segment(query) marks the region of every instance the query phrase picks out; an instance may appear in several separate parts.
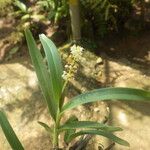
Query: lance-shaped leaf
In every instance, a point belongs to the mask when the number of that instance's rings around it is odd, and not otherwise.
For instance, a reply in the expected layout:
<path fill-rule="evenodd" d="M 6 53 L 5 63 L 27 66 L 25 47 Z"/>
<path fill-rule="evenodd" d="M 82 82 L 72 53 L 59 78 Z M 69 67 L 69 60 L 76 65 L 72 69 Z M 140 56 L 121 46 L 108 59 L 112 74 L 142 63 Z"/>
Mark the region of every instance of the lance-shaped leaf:
<path fill-rule="evenodd" d="M 5 135 L 7 139 L 7 140 L 12 148 L 14 150 L 24 150 L 24 149 L 21 143 L 15 133 L 8 120 L 7 119 L 7 118 L 3 112 L 1 110 L 0 112 L 0 124 Z"/>
<path fill-rule="evenodd" d="M 46 56 L 47 61 L 48 63 L 48 67 L 50 74 L 50 78 L 52 85 L 51 84 L 53 90 L 53 92 L 52 90 L 55 99 L 59 102 L 61 96 L 63 83 L 62 80 L 62 72 L 63 72 L 61 60 L 60 56 L 56 47 L 54 43 L 48 38 L 43 34 L 42 34 L 38 37 L 40 37 L 40 40 L 43 46 Z"/>
<path fill-rule="evenodd" d="M 66 110 L 68 110 L 76 107 L 82 104 L 88 103 L 91 102 L 107 100 L 126 100 L 131 101 L 129 100 L 142 101 L 146 101 L 150 102 L 150 92 L 138 89 L 128 88 L 123 88 L 119 87 L 117 88 L 106 88 L 98 89 L 88 92 L 82 94 L 75 97 L 66 104 L 63 107 L 61 111 L 62 113 Z"/>
<path fill-rule="evenodd" d="M 121 145 L 128 146 L 129 146 L 129 143 L 126 141 L 118 137 L 111 133 L 101 130 L 82 130 L 84 131 L 80 131 L 71 135 L 70 137 L 70 141 L 69 142 L 75 138 L 82 135 L 86 134 L 97 135 L 103 136 L 110 139 L 111 140 Z"/>
<path fill-rule="evenodd" d="M 44 127 L 44 129 L 48 132 L 52 134 L 53 132 L 52 128 L 51 128 L 45 123 L 38 121 L 39 124 L 43 127 Z"/>
<path fill-rule="evenodd" d="M 99 129 L 104 130 L 110 132 L 121 131 L 123 130 L 119 127 L 108 126 L 108 125 L 96 122 L 90 121 L 71 121 L 73 122 L 68 122 L 61 126 L 60 126 L 59 130 L 61 131 L 62 130 L 74 129 L 79 128 L 84 128 Z"/>
<path fill-rule="evenodd" d="M 64 136 L 64 140 L 66 144 L 69 144 L 70 136 L 76 132 L 76 129 L 74 128 L 69 128 L 71 129 L 67 129 L 65 132 Z M 75 116 L 71 116 L 66 122 L 66 124 L 72 122 L 72 121 L 76 121 L 79 119 Z M 61 129 L 60 130 L 61 132 Z"/>
<path fill-rule="evenodd" d="M 35 41 L 30 30 L 26 29 L 25 32 L 25 34 L 29 50 L 33 65 L 36 72 L 37 77 L 44 96 L 48 106 L 50 113 L 54 120 L 56 119 L 56 115 L 58 111 L 59 106 L 53 95 L 53 87 L 51 87 L 52 83 L 51 82 L 49 73 L 46 66 L 43 61 L 43 58 L 39 50 L 36 45 Z"/>
<path fill-rule="evenodd" d="M 50 127 L 45 123 L 38 121 L 39 124 L 47 131 L 51 138 L 52 140 L 53 136 L 52 137 L 53 134 L 53 128 Z"/>

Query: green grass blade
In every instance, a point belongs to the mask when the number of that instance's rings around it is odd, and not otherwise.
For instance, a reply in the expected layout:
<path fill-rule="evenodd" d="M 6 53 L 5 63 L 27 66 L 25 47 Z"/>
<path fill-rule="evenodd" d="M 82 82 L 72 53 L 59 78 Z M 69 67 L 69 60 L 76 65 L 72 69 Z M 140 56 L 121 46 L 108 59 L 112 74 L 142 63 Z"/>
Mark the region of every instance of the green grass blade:
<path fill-rule="evenodd" d="M 7 119 L 7 118 L 3 112 L 1 110 L 0 112 L 0 124 L 5 135 L 7 139 L 7 140 L 12 148 L 14 150 L 24 150 L 24 149 L 21 143 L 15 133 L 8 120 Z"/>
<path fill-rule="evenodd" d="M 146 101 L 150 102 L 150 92 L 144 91 L 144 90 L 128 88 L 121 88 L 117 87 L 119 88 L 105 88 L 99 89 L 84 93 L 75 97 L 66 104 L 63 107 L 61 111 L 62 113 L 66 110 L 68 110 L 76 107 L 82 104 L 88 103 L 91 102 L 107 100 L 129 100 L 142 101 Z"/>
<path fill-rule="evenodd" d="M 99 129 L 111 132 L 120 131 L 121 131 L 123 130 L 119 127 L 108 126 L 108 125 L 96 122 L 90 121 L 71 121 L 73 122 L 68 122 L 61 126 L 59 130 L 66 130 L 70 129 L 83 128 Z"/>
<path fill-rule="evenodd" d="M 125 146 L 129 146 L 129 143 L 126 141 L 116 136 L 111 133 L 105 131 L 99 130 L 82 130 L 84 131 L 80 131 L 76 133 L 74 133 L 74 134 L 70 136 L 70 141 L 69 142 L 73 140 L 73 139 L 77 137 L 85 134 L 98 135 L 103 136 L 110 139 L 111 140 L 121 145 Z"/>
<path fill-rule="evenodd" d="M 43 46 L 46 56 L 47 62 L 48 62 L 48 66 L 50 73 L 50 78 L 52 85 L 51 85 L 53 88 L 53 94 L 56 100 L 59 102 L 61 96 L 63 84 L 62 79 L 62 75 L 63 71 L 62 66 L 61 59 L 57 49 L 54 43 L 48 38 L 43 34 L 42 34 L 38 37 L 40 37 L 40 40 Z"/>
<path fill-rule="evenodd" d="M 29 29 L 26 29 L 25 32 L 25 34 L 29 50 L 32 61 L 33 64 L 38 78 L 39 83 L 41 88 L 46 101 L 49 109 L 50 113 L 54 120 L 56 120 L 56 116 L 58 111 L 59 105 L 56 103 L 52 93 L 50 76 L 45 64 L 44 64 L 42 55 L 41 54 L 39 50 L 36 45 L 35 41 L 32 35 L 32 34 Z"/>

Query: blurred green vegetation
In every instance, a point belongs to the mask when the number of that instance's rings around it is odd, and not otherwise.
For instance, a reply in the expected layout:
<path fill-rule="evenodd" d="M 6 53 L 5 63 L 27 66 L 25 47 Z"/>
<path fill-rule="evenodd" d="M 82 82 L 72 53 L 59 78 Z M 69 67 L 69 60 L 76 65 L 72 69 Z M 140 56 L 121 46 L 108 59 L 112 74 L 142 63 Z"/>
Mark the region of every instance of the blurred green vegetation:
<path fill-rule="evenodd" d="M 130 31 L 127 33 L 132 33 L 135 35 L 142 31 L 146 29 L 147 25 L 149 26 L 150 18 L 150 1 L 146 0 L 79 0 L 80 14 L 80 22 L 82 38 L 81 41 L 85 41 L 82 43 L 87 43 L 87 45 L 91 45 L 91 42 L 95 47 L 96 40 L 102 39 L 113 33 L 121 34 L 125 31 Z M 16 40 L 15 36 L 10 36 L 13 38 L 8 40 L 12 43 L 16 43 L 24 40 L 23 32 L 25 28 L 30 27 L 32 30 L 34 35 L 37 35 L 42 32 L 46 32 L 44 30 L 50 27 L 56 29 L 58 35 L 55 36 L 60 38 L 54 42 L 64 40 L 70 40 L 72 32 L 71 31 L 71 21 L 69 13 L 69 0 L 58 0 L 60 1 L 52 0 L 0 0 L 0 17 L 11 18 L 15 23 L 15 29 L 13 35 L 19 34 L 16 36 L 21 38 Z"/>
<path fill-rule="evenodd" d="M 132 22 L 134 27 L 135 25 L 134 20 L 136 20 L 135 22 L 141 25 L 136 25 L 137 29 L 138 30 L 142 28 L 146 7 L 149 7 L 150 3 L 149 1 L 141 0 L 86 0 L 80 0 L 81 20 L 82 33 L 83 37 L 87 37 L 100 36 L 101 38 L 113 31 L 118 32 L 118 31 L 122 31 L 125 27 L 130 29 L 133 30 L 133 26 L 129 24 Z M 4 14 L 4 9 L 5 9 L 11 8 L 9 13 L 16 21 L 19 20 L 19 27 L 24 29 L 27 26 L 32 25 L 33 22 L 41 22 L 44 20 L 48 20 L 52 23 L 56 25 L 61 26 L 62 22 L 66 22 L 65 25 L 67 26 L 65 29 L 68 27 L 69 11 L 68 0 L 62 0 L 58 1 L 54 0 L 34 0 L 36 1 L 28 0 L 30 1 L 24 0 L 0 0 L 0 6 L 2 8 L 0 11 L 3 11 L 3 15 L 9 15 L 8 14 Z M 87 31 L 88 28 L 88 33 Z"/>

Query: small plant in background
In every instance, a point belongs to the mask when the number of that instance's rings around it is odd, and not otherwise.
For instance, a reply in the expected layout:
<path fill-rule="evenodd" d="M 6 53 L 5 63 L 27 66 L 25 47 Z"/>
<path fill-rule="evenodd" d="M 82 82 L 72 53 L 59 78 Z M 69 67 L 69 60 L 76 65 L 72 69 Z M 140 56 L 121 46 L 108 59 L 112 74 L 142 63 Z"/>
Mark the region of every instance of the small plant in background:
<path fill-rule="evenodd" d="M 14 11 L 13 15 L 17 20 L 17 18 L 19 19 L 19 23 L 18 28 L 19 30 L 24 31 L 25 28 L 30 26 L 35 22 L 37 22 L 42 21 L 47 19 L 45 17 L 44 14 L 40 14 L 40 13 L 37 9 L 37 5 L 34 6 L 34 10 L 33 7 L 29 6 L 29 7 L 25 4 L 22 2 L 18 0 L 15 0 L 13 4 L 13 6 L 17 7 L 16 8 L 15 13 Z"/>
<path fill-rule="evenodd" d="M 109 33 L 113 31 L 120 31 L 120 29 L 123 29 L 125 24 L 128 20 L 132 13 L 133 5 L 131 1 L 132 0 L 121 0 L 123 1 L 117 0 L 94 0 L 90 1 L 86 0 L 80 0 L 82 9 L 81 10 L 83 19 L 82 23 L 84 33 L 85 32 L 85 36 L 90 33 L 87 33 L 86 32 L 87 31 L 89 32 L 89 30 L 93 29 L 93 34 L 97 36 L 98 37 L 102 37 L 102 38 Z M 88 29 L 88 30 L 86 29 L 87 27 Z"/>
<path fill-rule="evenodd" d="M 2 53 L 0 57 L 0 61 L 7 60 L 11 59 L 13 55 L 19 51 L 20 51 L 20 47 L 22 46 L 24 39 L 24 29 L 28 27 L 32 27 L 34 34 L 38 34 L 39 28 L 41 29 L 39 30 L 43 30 L 48 23 L 48 18 L 47 20 L 44 12 L 41 13 L 39 9 L 38 8 L 37 3 L 34 3 L 34 4 L 30 1 L 27 2 L 18 0 L 0 0 L 0 16 L 4 17 L 4 21 L 5 20 L 9 19 L 7 20 L 11 21 L 12 26 L 12 30 L 10 34 L 4 39 L 3 38 L 4 43 L 6 42 L 8 46 Z"/>
<path fill-rule="evenodd" d="M 49 132 L 53 147 L 54 150 L 60 150 L 59 143 L 60 143 L 59 139 L 59 135 L 64 131 L 64 141 L 67 145 L 74 139 L 79 136 L 86 135 L 99 135 L 108 138 L 116 143 L 126 146 L 130 146 L 128 142 L 116 136 L 115 136 L 114 132 L 123 130 L 121 128 L 117 127 L 110 126 L 104 123 L 98 122 L 86 121 L 82 121 L 75 116 L 71 116 L 65 123 L 62 123 L 62 119 L 64 115 L 67 111 L 72 109 L 80 105 L 91 102 L 106 100 L 125 100 L 146 101 L 150 101 L 150 92 L 138 89 L 126 88 L 102 88 L 87 92 L 72 98 L 68 103 L 64 103 L 64 99 L 66 90 L 64 90 L 69 80 L 77 70 L 77 64 L 80 59 L 82 59 L 82 54 L 83 50 L 81 47 L 74 45 L 71 49 L 71 53 L 69 57 L 70 61 L 68 63 L 65 67 L 65 71 L 63 74 L 63 69 L 60 56 L 56 47 L 52 41 L 43 34 L 39 35 L 46 57 L 47 61 L 47 65 L 43 62 L 43 58 L 37 46 L 31 33 L 28 29 L 25 32 L 27 42 L 30 54 L 39 82 L 41 88 L 49 110 L 50 115 L 53 119 L 53 126 L 50 126 L 42 122 L 38 123 L 45 128 Z M 18 139 L 9 123 L 4 114 L 0 110 L 0 123 L 8 141 L 13 149 L 23 150 L 24 149 Z M 77 147 L 79 148 L 74 148 L 79 150 L 81 148 Z"/>
<path fill-rule="evenodd" d="M 67 0 L 58 0 L 60 1 L 52 0 L 39 0 L 37 3 L 37 4 L 42 11 L 47 13 L 47 18 L 52 21 L 55 23 L 53 24 L 57 24 L 59 20 L 63 18 L 68 16 L 69 12 L 69 10 Z"/>

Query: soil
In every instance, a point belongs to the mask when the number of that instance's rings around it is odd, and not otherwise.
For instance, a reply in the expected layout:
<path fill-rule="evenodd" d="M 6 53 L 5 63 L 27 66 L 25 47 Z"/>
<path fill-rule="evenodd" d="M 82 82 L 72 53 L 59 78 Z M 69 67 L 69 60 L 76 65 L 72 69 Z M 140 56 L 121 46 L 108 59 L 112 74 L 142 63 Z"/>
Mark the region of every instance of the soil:
<path fill-rule="evenodd" d="M 109 57 L 116 58 L 125 58 L 132 62 L 136 64 L 139 64 L 147 66 L 150 65 L 150 47 L 149 43 L 150 35 L 150 31 L 145 29 L 136 35 L 133 35 L 132 32 L 128 32 L 125 34 L 113 34 L 102 41 L 99 45 L 100 48 L 96 51 L 97 54 L 101 54 L 101 52 L 105 52 Z"/>
<path fill-rule="evenodd" d="M 68 92 L 65 99 L 67 101 L 74 96 L 86 91 L 88 91 L 97 88 L 114 86 L 115 87 L 129 87 L 140 88 L 150 90 L 150 42 L 150 35 L 148 32 L 138 36 L 128 36 L 121 39 L 117 37 L 108 39 L 101 44 L 97 55 L 85 49 L 84 56 L 85 60 L 82 61 L 75 79 L 70 81 Z M 48 111 L 43 101 L 43 97 L 38 85 L 36 76 L 28 54 L 26 46 L 19 48 L 19 52 L 15 53 L 8 59 L 4 61 L 0 66 L 0 108 L 5 110 L 9 120 L 19 138 L 23 144 L 26 150 L 49 150 L 51 147 L 51 141 L 49 140 L 49 136 L 41 126 L 36 121 L 42 121 L 52 126 L 52 121 L 49 116 Z M 102 122 L 107 116 L 108 120 L 108 124 L 122 127 L 124 131 L 116 134 L 120 137 L 126 140 L 130 143 L 130 149 L 117 144 L 112 148 L 115 150 L 149 150 L 150 145 L 149 140 L 150 142 L 150 103 L 143 103 L 110 101 L 109 103 L 99 102 L 78 107 L 65 115 L 64 120 L 66 120 L 70 115 L 74 114 L 82 120 L 94 120 Z M 112 142 L 101 137 L 95 136 L 90 141 L 86 150 L 98 150 L 98 147 L 106 147 L 112 143 Z M 0 25 L 0 46 L 1 48 L 0 53 L 11 50 L 7 47 L 6 49 L 4 39 L 6 39 L 12 31 L 11 28 L 11 23 L 8 22 L 8 29 L 4 28 L 3 21 Z M 0 150 L 9 150 L 11 149 L 2 132 L 0 132 Z M 65 45 L 59 48 L 63 58 L 66 57 L 68 50 L 68 45 Z M 61 142 L 61 147 L 63 147 L 65 143 Z M 9 46 L 13 46 L 12 43 L 8 44 Z"/>

